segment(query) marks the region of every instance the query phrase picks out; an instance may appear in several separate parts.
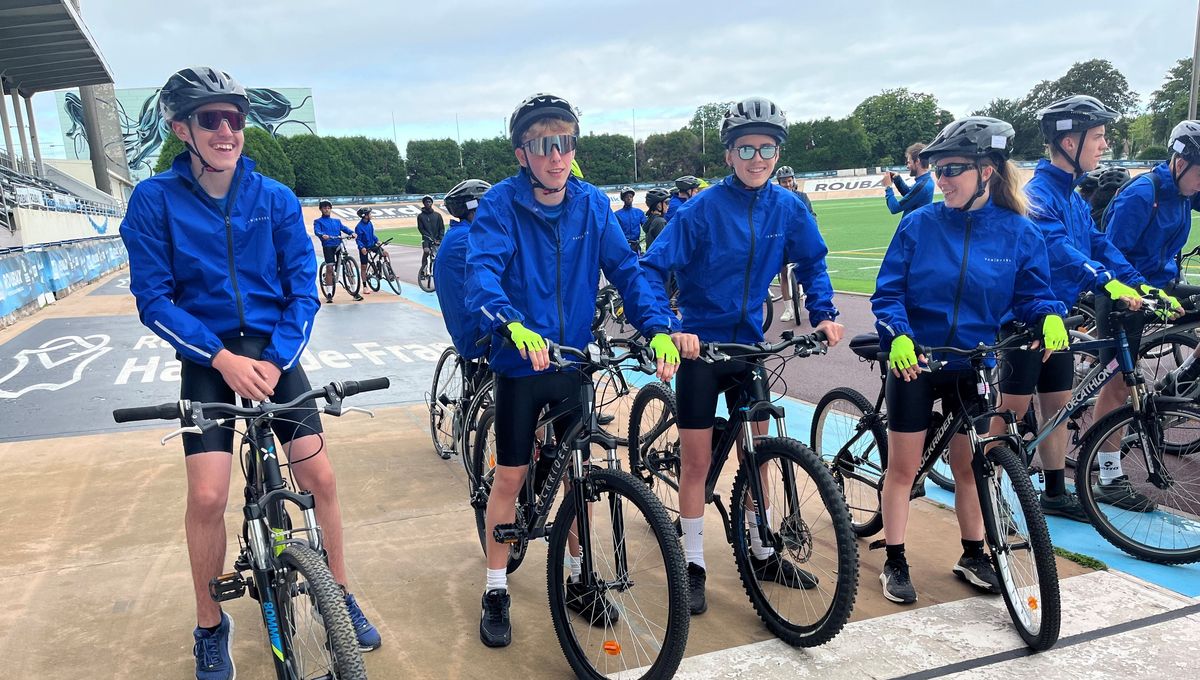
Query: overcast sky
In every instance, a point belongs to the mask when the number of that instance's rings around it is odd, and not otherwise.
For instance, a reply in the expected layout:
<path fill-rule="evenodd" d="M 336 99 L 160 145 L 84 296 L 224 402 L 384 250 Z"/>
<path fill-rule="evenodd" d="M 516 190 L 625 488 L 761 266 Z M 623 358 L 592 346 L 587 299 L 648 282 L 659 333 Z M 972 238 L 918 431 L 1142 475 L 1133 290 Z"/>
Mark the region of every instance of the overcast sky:
<path fill-rule="evenodd" d="M 564 96 L 583 111 L 583 131 L 633 133 L 636 108 L 636 137 L 679 128 L 705 102 L 763 95 L 776 100 L 793 120 L 848 115 L 861 100 L 886 88 L 902 86 L 936 95 L 942 107 L 961 116 L 997 97 L 1019 98 L 1039 80 L 1058 78 L 1073 62 L 1099 57 L 1111 60 L 1145 102 L 1173 63 L 1191 53 L 1196 22 L 1195 0 L 1057 2 L 1052 0 L 871 2 L 637 1 L 580 2 L 527 0 L 501 2 L 338 0 L 210 0 L 178 3 L 159 0 L 82 0 L 82 15 L 121 88 L 160 86 L 175 69 L 207 63 L 228 71 L 249 87 L 312 87 L 319 133 L 393 138 L 393 114 L 401 151 L 408 139 L 456 136 L 456 113 L 463 139 L 500 135 L 507 115 L 528 94 L 545 90 Z M 63 154 L 52 93 L 35 97 L 44 151 L 53 157 Z"/>

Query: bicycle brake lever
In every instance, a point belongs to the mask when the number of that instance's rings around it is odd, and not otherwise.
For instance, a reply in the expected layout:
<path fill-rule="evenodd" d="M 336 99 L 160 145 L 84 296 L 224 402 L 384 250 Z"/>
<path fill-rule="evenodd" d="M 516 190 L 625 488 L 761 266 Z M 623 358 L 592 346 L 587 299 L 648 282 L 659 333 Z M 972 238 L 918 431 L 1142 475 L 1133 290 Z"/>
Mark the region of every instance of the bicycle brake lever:
<path fill-rule="evenodd" d="M 343 415 L 350 412 L 359 412 L 363 413 L 372 418 L 376 417 L 375 416 L 374 412 L 370 410 L 361 407 L 354 406 L 348 407 L 342 410 L 341 413 Z"/>
<path fill-rule="evenodd" d="M 202 429 L 193 425 L 188 427 L 180 428 L 169 433 L 160 439 L 160 445 L 165 445 L 168 441 L 185 433 L 200 434 L 204 434 Z"/>

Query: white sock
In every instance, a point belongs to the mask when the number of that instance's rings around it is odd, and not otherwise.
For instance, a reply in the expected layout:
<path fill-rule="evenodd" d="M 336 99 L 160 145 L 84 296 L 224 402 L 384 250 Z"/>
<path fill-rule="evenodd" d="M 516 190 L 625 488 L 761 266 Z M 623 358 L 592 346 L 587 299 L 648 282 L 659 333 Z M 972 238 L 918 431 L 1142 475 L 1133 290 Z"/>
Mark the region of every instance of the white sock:
<path fill-rule="evenodd" d="M 581 556 L 572 556 L 568 555 L 565 560 L 566 564 L 570 570 L 570 580 L 574 582 L 578 581 L 581 575 L 581 568 L 582 560 Z"/>
<path fill-rule="evenodd" d="M 695 518 L 680 517 L 685 561 L 696 565 L 702 568 L 706 568 L 703 555 L 703 516 Z"/>
<path fill-rule="evenodd" d="M 1099 451 L 1097 456 L 1099 467 L 1099 475 L 1101 485 L 1107 485 L 1123 474 L 1122 469 L 1120 451 Z"/>
<path fill-rule="evenodd" d="M 751 552 L 754 557 L 761 560 L 771 556 L 774 552 L 774 548 L 765 546 L 762 543 L 760 534 L 757 528 L 758 514 L 752 511 L 745 512 L 747 530 L 750 537 Z M 771 516 L 771 512 L 769 508 L 766 513 L 766 523 L 770 527 Z"/>
<path fill-rule="evenodd" d="M 497 589 L 507 590 L 507 569 L 502 567 L 498 569 L 486 569 L 486 584 L 485 591 Z"/>

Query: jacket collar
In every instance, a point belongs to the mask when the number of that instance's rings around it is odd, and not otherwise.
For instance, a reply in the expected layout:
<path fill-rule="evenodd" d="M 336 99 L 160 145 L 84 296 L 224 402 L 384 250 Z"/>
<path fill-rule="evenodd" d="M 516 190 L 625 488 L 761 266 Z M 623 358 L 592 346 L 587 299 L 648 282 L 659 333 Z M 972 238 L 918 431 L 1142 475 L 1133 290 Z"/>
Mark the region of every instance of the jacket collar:
<path fill-rule="evenodd" d="M 185 150 L 173 159 L 171 169 L 180 179 L 192 189 L 203 191 L 192 173 L 190 162 L 190 152 Z M 241 182 L 245 180 L 254 169 L 256 165 L 254 160 L 242 154 L 238 161 L 238 166 L 233 170 L 236 179 L 240 174 Z"/>
<path fill-rule="evenodd" d="M 527 210 L 541 216 L 545 207 L 536 201 L 534 194 L 534 190 L 529 172 L 522 166 L 515 178 L 514 187 L 516 202 Z M 582 190 L 582 183 L 572 175 L 568 177 L 564 191 L 565 195 L 562 206 L 564 210 L 568 210 L 574 198 L 578 196 Z"/>
<path fill-rule="evenodd" d="M 1155 166 L 1151 171 L 1157 175 L 1159 181 L 1158 184 L 1160 195 L 1166 194 L 1168 196 L 1181 196 L 1176 185 L 1169 166 L 1169 162 L 1164 162 Z"/>
<path fill-rule="evenodd" d="M 1077 178 L 1071 173 L 1067 172 L 1056 166 L 1050 160 L 1042 158 L 1038 163 L 1035 170 L 1035 174 L 1043 174 L 1061 194 L 1066 195 L 1073 191 L 1078 184 L 1086 175 L 1081 176 Z"/>

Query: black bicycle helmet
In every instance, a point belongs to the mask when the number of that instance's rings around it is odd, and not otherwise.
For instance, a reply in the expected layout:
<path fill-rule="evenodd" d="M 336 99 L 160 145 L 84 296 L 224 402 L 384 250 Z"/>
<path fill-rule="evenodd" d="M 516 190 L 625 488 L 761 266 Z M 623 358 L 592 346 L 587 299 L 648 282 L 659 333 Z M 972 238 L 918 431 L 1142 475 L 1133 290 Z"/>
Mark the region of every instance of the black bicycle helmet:
<path fill-rule="evenodd" d="M 688 191 L 696 189 L 700 187 L 700 180 L 692 175 L 685 175 L 674 180 L 677 191 Z"/>
<path fill-rule="evenodd" d="M 927 163 L 946 156 L 961 156 L 978 159 L 989 157 L 999 162 L 1006 160 L 1011 152 L 1015 130 L 1011 124 L 995 118 L 980 116 L 970 116 L 955 121 L 946 126 L 925 149 L 920 152 L 919 158 Z"/>
<path fill-rule="evenodd" d="M 777 180 L 782 178 L 795 177 L 795 172 L 791 166 L 782 166 L 777 169 L 775 176 Z"/>
<path fill-rule="evenodd" d="M 1096 177 L 1096 188 L 1099 190 L 1116 190 L 1127 182 L 1131 176 L 1128 170 L 1123 167 L 1109 167 L 1107 168 L 1098 168 L 1099 173 Z"/>
<path fill-rule="evenodd" d="M 668 190 L 661 188 L 653 188 L 646 192 L 645 202 L 648 209 L 653 210 L 663 203 L 669 201 L 671 195 Z"/>
<path fill-rule="evenodd" d="M 1121 114 L 1097 99 L 1086 95 L 1074 95 L 1053 103 L 1035 112 L 1041 129 L 1047 143 L 1052 143 L 1062 135 L 1072 133 L 1082 132 L 1098 126 L 1106 125 L 1118 119 Z"/>
<path fill-rule="evenodd" d="M 327 207 L 332 208 L 333 204 L 328 200 L 321 200 L 318 205 L 319 209 Z"/>
<path fill-rule="evenodd" d="M 477 179 L 468 179 L 458 184 L 444 195 L 444 207 L 454 217 L 460 220 L 465 219 L 469 211 L 477 208 L 479 199 L 491 188 L 491 184 L 483 180 Z"/>
<path fill-rule="evenodd" d="M 623 199 L 626 194 L 635 195 L 635 190 L 629 186 L 625 186 L 620 189 L 619 196 Z"/>
<path fill-rule="evenodd" d="M 778 144 L 783 144 L 788 137 L 787 121 L 782 111 L 770 100 L 760 97 L 752 97 L 730 105 L 721 124 L 720 134 L 722 142 L 726 148 L 731 148 L 738 137 L 754 134 L 763 134 L 773 137 Z"/>
<path fill-rule="evenodd" d="M 526 98 L 512 113 L 509 120 L 509 129 L 511 142 L 514 149 L 521 147 L 522 138 L 527 130 L 534 122 L 547 118 L 557 118 L 574 124 L 578 133 L 578 116 L 574 108 L 564 99 L 550 93 L 539 93 Z"/>
<path fill-rule="evenodd" d="M 356 212 L 360 219 L 368 215 L 372 212 L 370 208 L 366 207 L 360 207 Z"/>
<path fill-rule="evenodd" d="M 159 92 L 158 104 L 161 115 L 167 121 L 185 120 L 193 112 L 202 105 L 217 102 L 225 102 L 233 104 L 244 114 L 249 113 L 250 103 L 245 88 L 227 73 L 207 66 L 184 68 L 171 76 Z"/>

